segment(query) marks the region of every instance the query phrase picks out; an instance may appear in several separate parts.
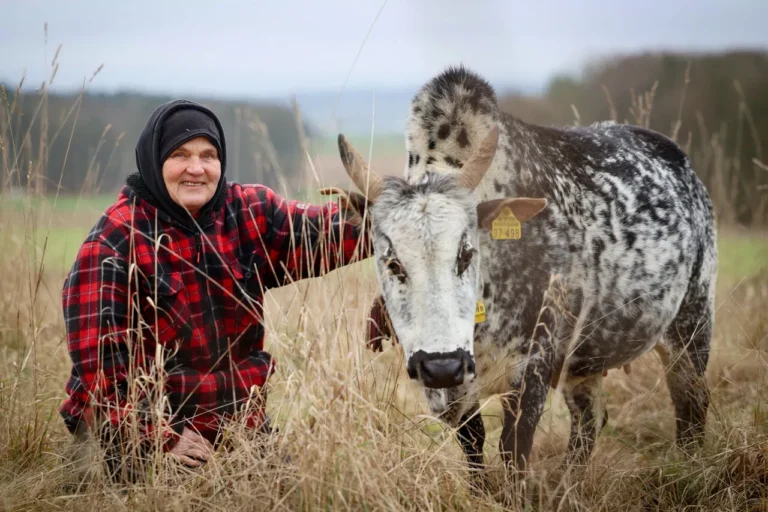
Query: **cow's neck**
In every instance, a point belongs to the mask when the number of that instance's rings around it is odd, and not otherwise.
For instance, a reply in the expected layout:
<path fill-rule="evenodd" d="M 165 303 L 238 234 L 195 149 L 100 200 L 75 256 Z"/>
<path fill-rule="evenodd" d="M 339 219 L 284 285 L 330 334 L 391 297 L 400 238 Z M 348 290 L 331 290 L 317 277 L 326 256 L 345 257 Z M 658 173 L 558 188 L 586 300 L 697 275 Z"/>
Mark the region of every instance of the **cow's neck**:
<path fill-rule="evenodd" d="M 550 134 L 511 118 L 506 119 L 500 134 L 499 147 L 493 163 L 478 190 L 481 201 L 508 197 L 545 197 L 549 201 L 545 211 L 526 223 L 522 239 L 511 241 L 486 241 L 484 252 L 489 259 L 483 281 L 495 291 L 490 295 L 503 302 L 509 319 L 506 325 L 507 334 L 524 336 L 530 334 L 541 306 L 541 300 L 553 274 L 568 275 L 573 267 L 575 255 L 569 250 L 570 239 L 579 237 L 578 228 L 568 222 L 567 213 L 584 210 L 578 194 L 583 185 L 565 170 L 556 153 L 551 151 L 549 136 L 558 137 L 558 133 Z M 508 290 L 495 289 L 502 286 Z"/>
<path fill-rule="evenodd" d="M 581 177 L 563 167 L 569 163 L 568 159 L 580 156 L 575 154 L 568 154 L 568 141 L 562 130 L 527 124 L 509 115 L 504 115 L 499 141 L 499 146 L 492 165 L 481 185 L 483 198 L 492 199 L 502 197 L 526 196 L 533 197 L 544 196 L 557 207 L 562 207 L 564 202 L 581 186 Z M 579 168 L 578 162 L 572 162 L 572 168 Z"/>

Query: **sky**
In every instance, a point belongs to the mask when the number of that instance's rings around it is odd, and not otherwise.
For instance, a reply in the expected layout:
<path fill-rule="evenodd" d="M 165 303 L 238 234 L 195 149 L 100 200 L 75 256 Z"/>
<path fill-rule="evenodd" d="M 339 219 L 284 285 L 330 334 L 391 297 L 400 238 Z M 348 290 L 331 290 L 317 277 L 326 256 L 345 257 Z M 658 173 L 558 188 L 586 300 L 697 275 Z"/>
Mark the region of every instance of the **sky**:
<path fill-rule="evenodd" d="M 89 88 L 102 91 L 128 90 L 238 98 L 286 97 L 296 93 L 361 89 L 386 90 L 418 86 L 449 65 L 462 63 L 499 85 L 532 91 L 542 88 L 555 73 L 576 72 L 588 61 L 614 54 L 658 49 L 700 51 L 733 48 L 768 49 L 768 0 L 645 0 L 641 2 L 617 0 L 471 0 L 328 0 L 308 1 L 224 0 L 218 1 L 0 0 L 0 81 L 15 83 L 23 76 L 36 86 L 49 77 L 55 48 L 62 44 L 54 86 L 63 89 L 79 88 L 100 65 L 104 66 Z M 48 24 L 47 44 L 43 27 Z"/>

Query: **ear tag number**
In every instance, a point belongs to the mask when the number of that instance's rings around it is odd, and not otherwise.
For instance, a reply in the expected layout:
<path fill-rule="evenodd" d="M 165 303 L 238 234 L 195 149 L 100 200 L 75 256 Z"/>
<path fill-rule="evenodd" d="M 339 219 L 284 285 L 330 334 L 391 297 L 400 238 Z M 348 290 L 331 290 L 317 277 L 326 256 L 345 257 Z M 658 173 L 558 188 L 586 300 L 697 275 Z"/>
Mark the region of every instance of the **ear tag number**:
<path fill-rule="evenodd" d="M 492 223 L 491 237 L 495 240 L 521 239 L 521 224 L 510 208 L 504 208 Z"/>
<path fill-rule="evenodd" d="M 481 323 L 486 321 L 486 309 L 482 301 L 478 301 L 476 304 L 475 323 Z"/>

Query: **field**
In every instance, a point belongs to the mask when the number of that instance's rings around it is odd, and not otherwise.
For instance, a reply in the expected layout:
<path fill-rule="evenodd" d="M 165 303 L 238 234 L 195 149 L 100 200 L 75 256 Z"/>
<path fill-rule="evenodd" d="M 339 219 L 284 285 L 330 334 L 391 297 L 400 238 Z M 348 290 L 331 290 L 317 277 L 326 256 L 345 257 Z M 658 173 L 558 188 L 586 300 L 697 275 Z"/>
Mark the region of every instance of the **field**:
<path fill-rule="evenodd" d="M 569 431 L 569 414 L 561 396 L 551 393 L 535 439 L 531 472 L 514 485 L 506 482 L 497 448 L 502 416 L 498 396 L 480 405 L 488 437 L 485 449 L 489 487 L 486 493 L 472 493 L 464 457 L 451 429 L 430 416 L 418 387 L 408 379 L 398 347 L 386 343 L 383 354 L 367 351 L 363 338 L 365 319 L 377 286 L 369 262 L 358 263 L 323 276 L 269 292 L 265 297 L 267 348 L 277 359 L 279 369 L 270 382 L 268 410 L 280 432 L 268 441 L 256 441 L 235 424 L 230 431 L 230 449 L 221 449 L 207 466 L 195 471 L 182 468 L 170 457 L 157 455 L 141 483 L 124 489 L 105 481 L 97 450 L 84 465 L 72 462 L 72 440 L 58 414 L 70 368 L 61 309 L 61 286 L 83 238 L 114 195 L 42 197 L 32 192 L 15 194 L 5 189 L 0 197 L 0 482 L 0 510 L 114 509 L 119 510 L 476 510 L 768 510 L 768 231 L 720 225 L 716 331 L 707 377 L 712 396 L 705 446 L 691 459 L 674 448 L 674 412 L 666 389 L 664 370 L 654 353 L 643 356 L 628 373 L 611 371 L 606 382 L 609 418 L 588 466 L 563 468 L 561 463 Z M 351 140 L 364 155 L 370 150 L 372 166 L 383 174 L 400 174 L 403 164 L 402 138 L 391 135 L 369 139 L 361 135 Z M 347 184 L 333 140 L 328 138 L 316 148 L 315 171 L 325 186 Z M 314 190 L 305 190 L 290 197 L 320 201 Z M 5 153 L 0 156 L 18 160 L 20 155 Z"/>
<path fill-rule="evenodd" d="M 474 495 L 467 489 L 468 475 L 452 431 L 430 417 L 417 388 L 408 381 L 397 347 L 387 345 L 381 355 L 366 351 L 362 337 L 363 318 L 376 286 L 365 262 L 267 294 L 268 349 L 277 357 L 279 369 L 272 381 L 268 409 L 281 430 L 263 457 L 235 428 L 236 450 L 218 453 L 213 463 L 198 471 L 180 470 L 168 459 L 159 460 L 147 483 L 123 491 L 97 478 L 79 491 L 73 485 L 75 470 L 67 461 L 71 441 L 57 413 L 69 367 L 59 303 L 62 280 L 85 234 L 111 198 L 107 197 L 48 200 L 6 199 L 0 209 L 1 254 L 0 320 L 0 508 L 7 510 L 49 510 L 76 506 L 151 509 L 304 510 L 315 509 L 408 510 L 501 509 L 505 487 L 496 445 L 501 428 L 498 398 L 484 404 L 483 416 L 489 436 L 486 451 L 491 487 L 488 495 Z M 768 502 L 768 393 L 766 388 L 768 340 L 768 238 L 765 233 L 722 229 L 719 241 L 721 263 L 718 288 L 716 338 L 707 376 L 713 393 L 705 449 L 694 460 L 687 460 L 672 447 L 674 420 L 661 366 L 654 355 L 644 356 L 629 375 L 614 370 L 606 381 L 610 421 L 602 432 L 592 463 L 563 475 L 559 468 L 570 423 L 562 397 L 551 395 L 535 441 L 533 472 L 517 491 L 538 508 L 582 510 L 647 507 L 662 510 L 686 506 L 765 510 Z"/>

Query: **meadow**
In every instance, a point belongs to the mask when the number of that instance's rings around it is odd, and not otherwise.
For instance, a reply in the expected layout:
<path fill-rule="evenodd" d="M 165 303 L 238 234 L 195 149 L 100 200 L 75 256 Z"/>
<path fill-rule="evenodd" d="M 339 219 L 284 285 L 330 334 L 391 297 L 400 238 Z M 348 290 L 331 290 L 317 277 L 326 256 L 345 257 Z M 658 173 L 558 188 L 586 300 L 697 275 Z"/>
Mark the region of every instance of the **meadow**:
<path fill-rule="evenodd" d="M 281 432 L 267 441 L 254 441 L 236 424 L 228 434 L 235 449 L 220 450 L 202 470 L 185 470 L 168 456 L 157 455 L 144 482 L 123 489 L 106 481 L 97 450 L 90 455 L 88 477 L 82 481 L 82 466 L 71 463 L 72 441 L 57 413 L 70 367 L 59 296 L 64 278 L 85 235 L 114 195 L 41 197 L 31 193 L 4 193 L 0 200 L 0 476 L 0 510 L 112 509 L 117 510 L 497 510 L 507 509 L 572 510 L 768 510 L 768 232 L 731 225 L 720 225 L 716 333 L 707 374 L 712 396 L 705 445 L 695 457 L 689 459 L 674 448 L 674 412 L 666 389 L 664 370 L 655 354 L 647 354 L 632 366 L 632 372 L 610 371 L 606 384 L 609 418 L 588 466 L 561 468 L 569 427 L 569 414 L 561 396 L 551 393 L 536 435 L 531 472 L 513 488 L 505 480 L 497 448 L 502 416 L 498 397 L 481 404 L 488 438 L 485 450 L 490 485 L 487 493 L 472 493 L 463 455 L 452 430 L 430 416 L 418 387 L 408 379 L 398 347 L 385 342 L 383 353 L 369 352 L 364 343 L 365 320 L 377 286 L 369 262 L 360 263 L 265 294 L 266 348 L 277 358 L 278 370 L 270 382 L 268 410 Z M 394 161 L 402 158 L 394 141 L 383 139 L 381 155 Z M 337 157 L 331 144 L 317 158 L 331 162 Z M 312 191 L 301 191 L 294 196 L 319 200 Z"/>

